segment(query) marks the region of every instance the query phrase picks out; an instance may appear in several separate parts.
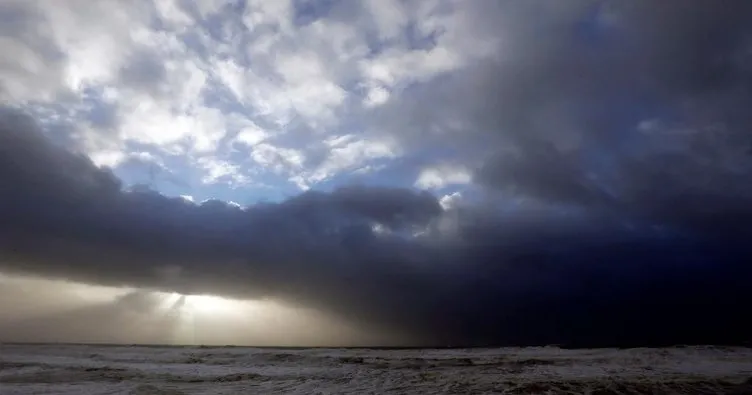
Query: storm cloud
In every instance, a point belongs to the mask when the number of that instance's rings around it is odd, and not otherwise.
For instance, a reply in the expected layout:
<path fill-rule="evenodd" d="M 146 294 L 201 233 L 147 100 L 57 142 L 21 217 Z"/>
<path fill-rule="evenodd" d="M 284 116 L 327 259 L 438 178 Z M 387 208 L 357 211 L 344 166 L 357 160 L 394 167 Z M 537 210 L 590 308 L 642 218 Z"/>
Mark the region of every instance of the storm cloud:
<path fill-rule="evenodd" d="M 310 191 L 276 202 L 241 207 L 215 199 L 198 204 L 139 186 L 125 186 L 111 170 L 53 142 L 38 119 L 10 105 L 0 109 L 0 272 L 111 286 L 122 286 L 186 294 L 209 294 L 241 299 L 269 299 L 324 312 L 376 332 L 406 334 L 415 345 L 522 345 L 555 343 L 580 346 L 697 343 L 735 343 L 748 341 L 752 328 L 742 314 L 752 301 L 748 288 L 752 272 L 752 131 L 752 5 L 748 1 L 663 1 L 474 2 L 463 6 L 458 18 L 473 21 L 464 33 L 496 53 L 430 83 L 415 85 L 381 107 L 362 109 L 357 116 L 404 147 L 425 151 L 451 149 L 457 160 L 473 169 L 473 195 L 448 208 L 432 193 L 397 187 L 354 185 Z M 164 70 L 146 62 L 123 70 L 123 78 L 136 78 L 141 85 L 164 77 Z"/>

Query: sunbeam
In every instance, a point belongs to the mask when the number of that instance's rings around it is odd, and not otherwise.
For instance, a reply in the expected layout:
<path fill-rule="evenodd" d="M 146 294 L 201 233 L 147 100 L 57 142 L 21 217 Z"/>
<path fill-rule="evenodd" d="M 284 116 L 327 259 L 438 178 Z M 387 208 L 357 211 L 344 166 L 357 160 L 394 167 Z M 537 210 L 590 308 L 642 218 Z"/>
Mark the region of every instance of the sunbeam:
<path fill-rule="evenodd" d="M 188 295 L 185 300 L 186 306 L 191 309 L 196 313 L 211 315 L 222 314 L 229 314 L 242 312 L 247 313 L 251 308 L 251 302 L 243 301 L 238 301 L 210 295 Z"/>

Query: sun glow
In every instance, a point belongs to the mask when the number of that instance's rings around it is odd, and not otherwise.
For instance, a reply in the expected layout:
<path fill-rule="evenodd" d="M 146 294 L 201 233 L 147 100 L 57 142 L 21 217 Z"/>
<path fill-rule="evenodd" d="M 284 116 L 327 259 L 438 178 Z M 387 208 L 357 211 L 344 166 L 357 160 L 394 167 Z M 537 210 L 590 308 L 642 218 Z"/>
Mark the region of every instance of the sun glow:
<path fill-rule="evenodd" d="M 366 343 L 383 343 L 380 332 L 374 336 L 335 317 L 328 316 L 317 311 L 264 298 L 245 300 L 227 298 L 213 295 L 185 294 L 147 289 L 94 286 L 73 282 L 6 275 L 0 272 L 0 337 L 13 341 L 75 342 L 80 343 L 98 342 L 136 344 L 180 344 L 282 346 L 318 346 Z"/>
<path fill-rule="evenodd" d="M 198 313 L 219 313 L 223 314 L 240 312 L 248 307 L 242 302 L 209 295 L 187 295 L 185 301 L 185 306 Z"/>
<path fill-rule="evenodd" d="M 235 300 L 213 295 L 202 295 L 196 294 L 188 295 L 176 293 L 163 294 L 162 310 L 166 311 L 170 311 L 174 314 L 182 315 L 186 318 L 191 317 L 195 318 L 202 317 L 215 319 L 221 316 L 226 318 L 235 317 L 246 317 L 250 314 L 258 313 L 259 308 L 258 301 Z"/>

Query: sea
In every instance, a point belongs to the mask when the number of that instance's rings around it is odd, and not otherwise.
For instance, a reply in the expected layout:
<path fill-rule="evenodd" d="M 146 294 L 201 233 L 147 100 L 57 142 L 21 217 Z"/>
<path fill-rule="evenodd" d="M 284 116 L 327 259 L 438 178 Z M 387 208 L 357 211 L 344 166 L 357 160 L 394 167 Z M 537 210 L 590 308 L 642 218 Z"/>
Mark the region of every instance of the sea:
<path fill-rule="evenodd" d="M 0 395 L 52 394 L 65 395 L 120 394 L 124 395 L 251 394 L 606 394 L 752 394 L 752 348 L 702 346 L 661 348 L 606 349 L 563 349 L 555 347 L 459 349 L 256 348 L 240 347 L 50 344 L 0 344 Z"/>

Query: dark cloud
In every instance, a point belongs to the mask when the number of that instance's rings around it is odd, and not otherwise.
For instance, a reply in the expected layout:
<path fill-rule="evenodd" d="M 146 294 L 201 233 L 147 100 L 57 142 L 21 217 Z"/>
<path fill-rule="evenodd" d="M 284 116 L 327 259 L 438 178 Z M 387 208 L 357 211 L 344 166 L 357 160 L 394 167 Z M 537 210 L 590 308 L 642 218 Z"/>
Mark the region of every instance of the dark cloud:
<path fill-rule="evenodd" d="M 143 189 L 125 191 L 113 174 L 47 142 L 31 119 L 6 109 L 0 115 L 0 174 L 6 186 L 0 193 L 0 270 L 94 283 L 250 298 L 270 298 L 319 309 L 376 331 L 407 332 L 420 344 L 509 344 L 638 345 L 695 342 L 739 342 L 748 340 L 752 329 L 741 313 L 752 301 L 745 280 L 751 278 L 749 237 L 752 232 L 752 161 L 750 147 L 750 48 L 752 5 L 747 1 L 565 2 L 476 2 L 463 16 L 474 21 L 466 33 L 479 38 L 502 36 L 498 59 L 480 62 L 431 84 L 412 86 L 402 97 L 375 111 L 374 119 L 409 147 L 452 148 L 459 158 L 479 164 L 474 181 L 488 191 L 501 191 L 502 198 L 484 206 L 468 204 L 443 212 L 434 196 L 401 189 L 347 187 L 329 193 L 308 192 L 281 202 L 241 209 L 215 200 L 198 205 Z M 508 210 L 510 195 L 524 202 Z"/>
<path fill-rule="evenodd" d="M 215 200 L 199 205 L 140 189 L 125 192 L 109 170 L 95 168 L 88 160 L 48 143 L 28 117 L 4 110 L 0 124 L 0 172 L 7 185 L 0 196 L 2 270 L 107 285 L 124 285 L 188 293 L 210 293 L 243 298 L 269 298 L 320 309 L 376 330 L 406 331 L 421 343 L 479 344 L 484 343 L 569 343 L 586 344 L 741 340 L 729 328 L 746 329 L 735 309 L 748 299 L 743 279 L 751 273 L 745 264 L 750 252 L 743 245 L 667 235 L 644 224 L 632 231 L 616 218 L 559 215 L 551 211 L 522 211 L 509 218 L 471 208 L 443 214 L 433 196 L 397 189 L 349 187 L 329 193 L 309 192 L 280 203 L 240 209 Z M 136 295 L 117 303 L 135 309 L 145 306 Z M 376 224 L 391 230 L 388 234 L 373 229 Z M 412 232 L 428 229 L 421 237 L 409 237 Z"/>
<path fill-rule="evenodd" d="M 531 202 L 580 206 L 697 230 L 711 235 L 710 226 L 732 230 L 730 219 L 742 220 L 752 193 L 747 180 L 752 168 L 752 118 L 747 110 L 752 102 L 752 29 L 746 21 L 752 14 L 751 4 L 740 0 L 722 3 L 698 0 L 687 2 L 655 2 L 577 1 L 551 7 L 549 1 L 497 2 L 470 7 L 465 16 L 474 22 L 469 33 L 479 38 L 501 37 L 498 59 L 480 62 L 443 78 L 442 83 L 419 86 L 376 112 L 375 119 L 407 143 L 421 149 L 451 146 L 458 156 L 470 163 L 478 163 L 475 182 Z M 742 235 L 749 230 L 736 228 L 733 232 Z"/>

